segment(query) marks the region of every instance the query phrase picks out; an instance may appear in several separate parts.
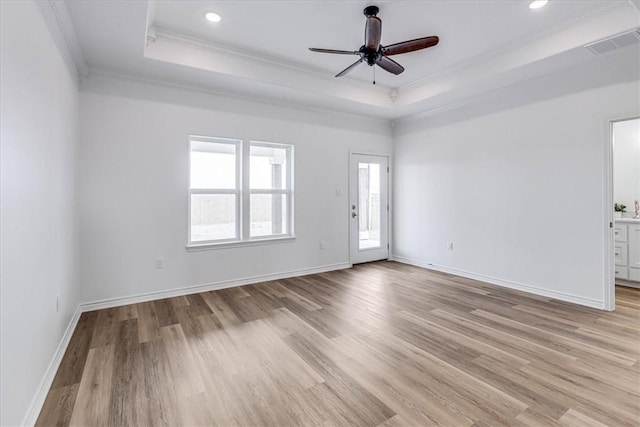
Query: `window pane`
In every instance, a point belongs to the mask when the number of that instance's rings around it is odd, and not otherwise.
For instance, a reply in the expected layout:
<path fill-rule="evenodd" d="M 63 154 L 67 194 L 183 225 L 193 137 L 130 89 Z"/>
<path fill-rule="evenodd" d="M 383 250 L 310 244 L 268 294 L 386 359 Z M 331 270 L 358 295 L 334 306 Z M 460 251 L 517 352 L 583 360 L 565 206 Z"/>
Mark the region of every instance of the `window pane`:
<path fill-rule="evenodd" d="M 380 189 L 380 164 L 375 164 L 359 163 L 359 185 L 358 189 L 359 201 L 359 210 L 358 214 L 359 222 L 359 249 L 365 249 L 369 248 L 380 247 L 380 220 L 381 212 Z"/>
<path fill-rule="evenodd" d="M 192 189 L 201 189 L 205 188 L 214 189 L 236 189 L 236 145 L 231 143 L 224 143 L 192 141 L 191 146 L 190 181 Z"/>
<path fill-rule="evenodd" d="M 252 194 L 250 198 L 250 237 L 273 235 L 288 234 L 287 219 L 288 212 L 287 207 L 287 194 Z"/>
<path fill-rule="evenodd" d="M 251 189 L 283 189 L 287 188 L 287 150 L 283 148 L 256 146 L 252 145 L 250 148 L 250 185 Z"/>
<path fill-rule="evenodd" d="M 236 194 L 221 194 L 217 195 L 201 194 L 191 194 L 191 241 L 195 242 L 200 241 L 206 241 L 236 238 Z"/>

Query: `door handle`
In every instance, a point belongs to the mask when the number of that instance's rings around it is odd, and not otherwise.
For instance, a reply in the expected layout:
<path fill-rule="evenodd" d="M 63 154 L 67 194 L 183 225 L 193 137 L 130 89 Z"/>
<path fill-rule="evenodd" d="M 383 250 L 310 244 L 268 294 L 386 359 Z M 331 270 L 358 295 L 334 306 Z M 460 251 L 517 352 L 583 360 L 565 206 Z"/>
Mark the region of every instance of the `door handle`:
<path fill-rule="evenodd" d="M 355 218 L 358 214 L 356 212 L 352 212 L 352 215 L 351 213 L 352 218 Z"/>

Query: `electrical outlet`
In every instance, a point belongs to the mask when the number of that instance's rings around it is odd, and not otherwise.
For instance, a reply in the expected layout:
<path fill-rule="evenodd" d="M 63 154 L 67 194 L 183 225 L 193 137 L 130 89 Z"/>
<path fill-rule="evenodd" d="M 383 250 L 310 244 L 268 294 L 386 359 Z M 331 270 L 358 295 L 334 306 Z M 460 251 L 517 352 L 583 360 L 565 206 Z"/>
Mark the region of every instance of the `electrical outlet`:
<path fill-rule="evenodd" d="M 448 242 L 447 245 L 447 250 L 449 251 L 453 251 L 454 248 L 453 243 L 454 242 Z"/>
<path fill-rule="evenodd" d="M 319 241 L 319 246 L 321 250 L 325 249 L 325 242 L 322 240 Z"/>
<path fill-rule="evenodd" d="M 156 258 L 155 263 L 155 268 L 158 269 L 162 269 L 163 267 L 163 259 L 161 258 Z"/>

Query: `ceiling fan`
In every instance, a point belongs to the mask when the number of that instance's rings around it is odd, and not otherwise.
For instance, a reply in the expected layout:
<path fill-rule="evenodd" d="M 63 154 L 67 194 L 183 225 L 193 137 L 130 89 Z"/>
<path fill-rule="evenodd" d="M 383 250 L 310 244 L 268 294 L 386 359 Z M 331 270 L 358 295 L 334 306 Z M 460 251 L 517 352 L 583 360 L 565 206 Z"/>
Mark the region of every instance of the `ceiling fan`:
<path fill-rule="evenodd" d="M 438 36 L 430 36 L 401 42 L 385 46 L 380 44 L 381 38 L 382 24 L 381 19 L 377 17 L 379 11 L 379 7 L 371 5 L 365 8 L 363 12 L 366 17 L 364 44 L 359 50 L 355 51 L 340 50 L 316 48 L 309 48 L 310 51 L 316 52 L 349 55 L 359 55 L 360 57 L 357 61 L 336 75 L 335 77 L 340 77 L 345 75 L 362 62 L 366 61 L 369 66 L 377 65 L 396 76 L 404 71 L 403 67 L 395 61 L 389 58 L 389 56 L 411 52 L 431 47 L 437 45 L 439 41 Z"/>

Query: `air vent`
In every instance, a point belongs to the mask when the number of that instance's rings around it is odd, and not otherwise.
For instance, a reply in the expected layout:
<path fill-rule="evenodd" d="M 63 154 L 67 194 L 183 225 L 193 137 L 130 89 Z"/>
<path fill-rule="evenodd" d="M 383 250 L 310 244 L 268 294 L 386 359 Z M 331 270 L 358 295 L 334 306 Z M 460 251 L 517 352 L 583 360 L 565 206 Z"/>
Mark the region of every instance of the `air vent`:
<path fill-rule="evenodd" d="M 640 43 L 640 29 L 636 28 L 636 29 L 604 39 L 585 45 L 588 50 L 597 55 L 604 54 L 614 50 L 634 44 Z"/>

